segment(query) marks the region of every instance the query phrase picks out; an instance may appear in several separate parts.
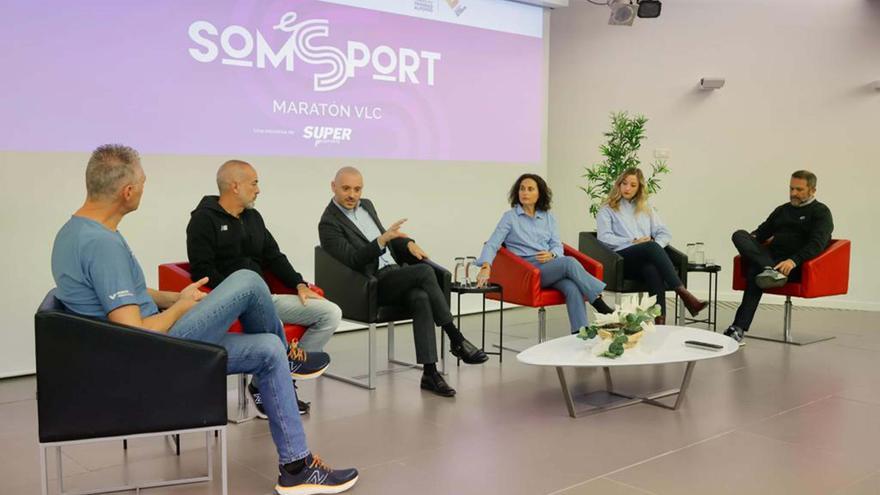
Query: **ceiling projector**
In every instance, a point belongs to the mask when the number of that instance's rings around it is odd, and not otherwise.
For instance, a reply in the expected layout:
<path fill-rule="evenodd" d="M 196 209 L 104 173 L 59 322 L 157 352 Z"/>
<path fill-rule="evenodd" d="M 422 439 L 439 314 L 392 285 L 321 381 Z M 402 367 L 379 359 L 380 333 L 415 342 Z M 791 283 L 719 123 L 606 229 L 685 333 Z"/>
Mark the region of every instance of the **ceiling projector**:
<path fill-rule="evenodd" d="M 631 26 L 637 16 L 641 18 L 655 18 L 660 16 L 662 5 L 659 0 L 611 0 L 607 3 L 611 10 L 611 14 L 609 20 L 609 25 L 622 25 Z"/>

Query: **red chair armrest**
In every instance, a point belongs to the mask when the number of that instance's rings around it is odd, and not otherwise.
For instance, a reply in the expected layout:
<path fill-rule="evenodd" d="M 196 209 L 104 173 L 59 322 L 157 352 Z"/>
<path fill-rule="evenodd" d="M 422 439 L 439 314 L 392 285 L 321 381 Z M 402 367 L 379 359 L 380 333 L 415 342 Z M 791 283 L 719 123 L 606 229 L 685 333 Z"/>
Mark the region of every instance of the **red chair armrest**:
<path fill-rule="evenodd" d="M 284 284 L 273 274 L 267 271 L 268 272 L 264 272 L 264 278 L 266 281 L 270 291 L 273 294 L 296 294 L 297 292 L 295 288 L 289 288 Z M 324 290 L 313 284 L 308 284 L 311 289 L 324 298 Z"/>
<path fill-rule="evenodd" d="M 603 264 L 576 249 L 566 244 L 563 244 L 564 256 L 570 256 L 576 259 L 584 266 L 585 270 L 599 280 L 603 280 L 604 270 Z"/>
<path fill-rule="evenodd" d="M 540 272 L 537 268 L 511 252 L 506 248 L 502 247 L 498 252 L 493 262 L 489 282 L 503 286 L 504 300 L 511 303 L 532 306 L 539 300 L 541 291 Z"/>
<path fill-rule="evenodd" d="M 159 290 L 166 291 L 179 292 L 192 283 L 191 276 L 189 270 L 189 263 L 181 262 L 169 263 L 163 264 L 158 266 Z M 212 290 L 204 285 L 201 290 L 207 293 Z"/>
<path fill-rule="evenodd" d="M 820 255 L 805 262 L 802 266 L 802 275 L 801 282 L 804 288 L 803 297 L 818 297 L 843 294 L 848 292 L 851 249 L 851 242 L 847 240 L 832 240 L 828 247 Z"/>

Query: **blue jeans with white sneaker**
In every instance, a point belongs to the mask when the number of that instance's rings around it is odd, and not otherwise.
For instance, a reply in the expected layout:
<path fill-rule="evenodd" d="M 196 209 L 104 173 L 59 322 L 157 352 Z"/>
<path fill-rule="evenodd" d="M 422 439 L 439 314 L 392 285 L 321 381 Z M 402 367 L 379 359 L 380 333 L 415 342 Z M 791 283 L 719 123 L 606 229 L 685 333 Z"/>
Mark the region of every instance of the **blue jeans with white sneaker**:
<path fill-rule="evenodd" d="M 178 320 L 168 332 L 171 336 L 216 344 L 226 348 L 228 355 L 227 374 L 247 373 L 255 375 L 260 383 L 264 407 L 269 421 L 270 431 L 278 453 L 280 464 L 286 464 L 307 457 L 309 452 L 297 405 L 295 392 L 292 386 L 285 334 L 266 284 L 258 274 L 249 270 L 239 270 L 230 275 L 216 288 Z M 241 322 L 243 330 L 241 334 L 227 333 L 228 328 L 237 319 Z"/>

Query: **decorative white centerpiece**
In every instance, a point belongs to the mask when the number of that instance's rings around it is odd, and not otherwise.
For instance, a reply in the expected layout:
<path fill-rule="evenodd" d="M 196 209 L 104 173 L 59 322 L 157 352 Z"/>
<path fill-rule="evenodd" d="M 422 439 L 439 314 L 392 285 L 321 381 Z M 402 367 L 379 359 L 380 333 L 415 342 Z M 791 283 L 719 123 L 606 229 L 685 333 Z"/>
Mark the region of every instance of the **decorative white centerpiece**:
<path fill-rule="evenodd" d="M 650 296 L 637 303 L 632 300 L 627 300 L 621 305 L 616 307 L 614 312 L 609 314 L 596 314 L 594 322 L 588 327 L 581 328 L 578 337 L 590 341 L 597 338 L 600 340 L 591 342 L 592 346 L 591 350 L 594 355 L 615 359 L 623 354 L 625 350 L 634 348 L 638 344 L 644 333 L 654 331 L 654 319 L 661 314 L 661 310 L 654 296 Z"/>

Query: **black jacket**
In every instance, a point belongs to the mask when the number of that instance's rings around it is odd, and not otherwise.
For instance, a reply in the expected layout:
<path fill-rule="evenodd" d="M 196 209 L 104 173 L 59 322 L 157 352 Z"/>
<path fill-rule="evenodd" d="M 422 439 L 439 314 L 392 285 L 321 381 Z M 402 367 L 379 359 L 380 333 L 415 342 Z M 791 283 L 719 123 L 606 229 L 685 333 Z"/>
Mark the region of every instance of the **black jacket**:
<path fill-rule="evenodd" d="M 760 243 L 773 238 L 768 247 L 773 255 L 779 258 L 790 258 L 799 266 L 804 262 L 817 256 L 825 250 L 830 242 L 833 229 L 833 219 L 829 208 L 815 199 L 812 203 L 801 207 L 797 207 L 787 203 L 776 208 L 770 215 L 753 233 Z"/>
<path fill-rule="evenodd" d="M 321 247 L 332 256 L 350 268 L 368 276 L 374 275 L 378 268 L 378 260 L 384 250 L 378 246 L 376 239 L 367 239 L 353 222 L 347 218 L 336 204 L 331 200 L 322 215 L 318 228 Z M 420 262 L 408 251 L 407 244 L 413 239 L 407 238 L 398 238 L 392 240 L 386 245 L 395 261 L 400 265 L 413 264 Z M 360 204 L 368 213 L 383 234 L 386 230 L 381 223 L 372 202 L 366 199 L 361 199 Z"/>
<path fill-rule="evenodd" d="M 303 278 L 291 265 L 287 258 L 280 250 L 277 243 L 267 228 L 259 212 L 254 209 L 245 209 L 237 219 L 223 209 L 218 200 L 219 196 L 205 196 L 191 214 L 191 218 L 187 228 L 187 248 L 191 276 L 194 281 L 209 276 L 208 286 L 214 288 L 233 272 L 240 269 L 249 269 L 263 275 L 265 271 L 269 271 L 290 289 L 294 289 L 299 283 L 304 283 Z"/>

